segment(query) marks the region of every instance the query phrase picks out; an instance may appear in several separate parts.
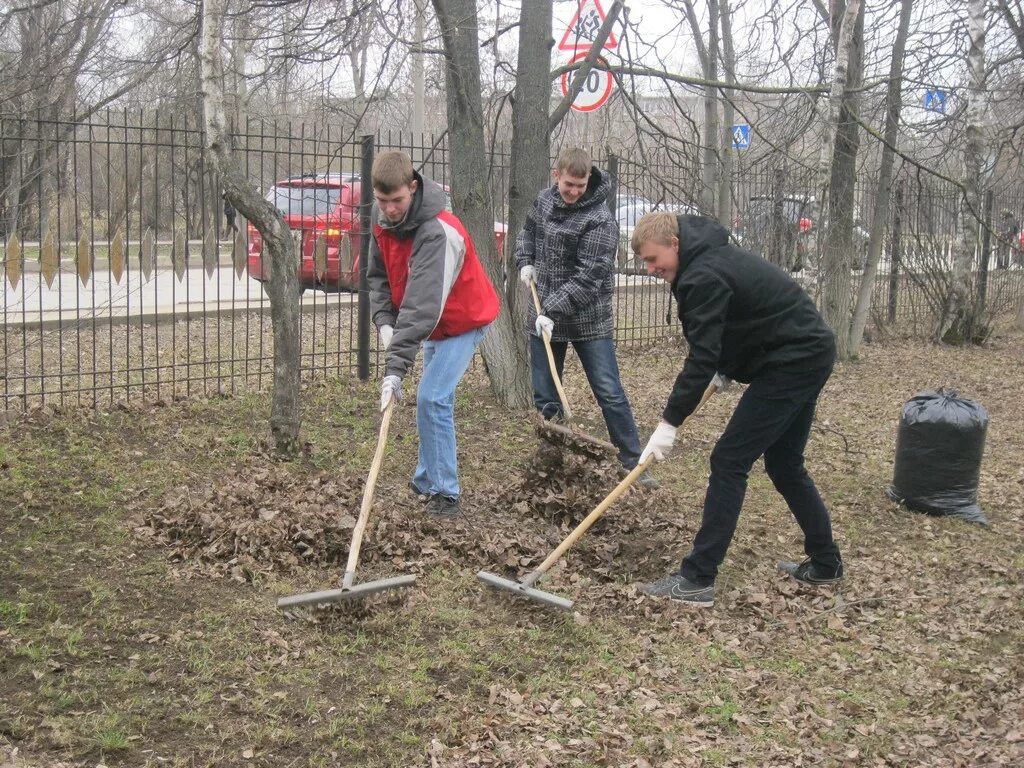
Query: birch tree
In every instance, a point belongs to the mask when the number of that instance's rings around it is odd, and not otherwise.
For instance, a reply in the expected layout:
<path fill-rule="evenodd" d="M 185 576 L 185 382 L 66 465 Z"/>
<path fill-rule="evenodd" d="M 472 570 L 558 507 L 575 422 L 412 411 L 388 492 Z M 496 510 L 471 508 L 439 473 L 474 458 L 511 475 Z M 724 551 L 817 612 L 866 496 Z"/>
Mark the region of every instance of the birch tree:
<path fill-rule="evenodd" d="M 946 307 L 938 325 L 936 338 L 946 343 L 957 344 L 973 343 L 984 340 L 986 332 L 978 307 L 972 300 L 971 279 L 979 237 L 978 222 L 980 218 L 982 163 L 985 156 L 986 88 L 985 50 L 986 40 L 985 0 L 967 0 L 968 19 L 967 32 L 969 40 L 967 59 L 968 79 L 966 117 L 966 139 L 964 148 L 961 185 L 963 191 L 960 209 L 960 227 L 953 251 L 953 266 Z"/>

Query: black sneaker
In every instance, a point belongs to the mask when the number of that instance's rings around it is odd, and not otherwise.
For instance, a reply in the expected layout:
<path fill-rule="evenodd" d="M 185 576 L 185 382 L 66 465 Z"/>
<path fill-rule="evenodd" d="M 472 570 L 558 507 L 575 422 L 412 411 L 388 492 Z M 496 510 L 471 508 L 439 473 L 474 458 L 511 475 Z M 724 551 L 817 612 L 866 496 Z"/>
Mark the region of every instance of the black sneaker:
<path fill-rule="evenodd" d="M 408 487 L 411 493 L 416 497 L 418 501 L 423 502 L 427 502 L 430 498 L 428 493 L 419 489 L 414 483 L 413 481 L 409 481 Z"/>
<path fill-rule="evenodd" d="M 442 518 L 453 518 L 461 516 L 462 512 L 458 499 L 440 494 L 433 494 L 426 503 L 425 513 Z"/>
<path fill-rule="evenodd" d="M 778 570 L 791 576 L 799 582 L 812 585 L 823 585 L 839 583 L 843 578 L 843 566 L 841 562 L 834 568 L 823 567 L 808 559 L 799 564 L 791 561 L 783 561 L 778 564 Z"/>
<path fill-rule="evenodd" d="M 653 583 L 641 585 L 638 589 L 641 593 L 651 596 L 669 598 L 685 604 L 702 607 L 711 607 L 714 603 L 714 585 L 700 586 L 692 582 L 678 573 L 673 573 Z"/>

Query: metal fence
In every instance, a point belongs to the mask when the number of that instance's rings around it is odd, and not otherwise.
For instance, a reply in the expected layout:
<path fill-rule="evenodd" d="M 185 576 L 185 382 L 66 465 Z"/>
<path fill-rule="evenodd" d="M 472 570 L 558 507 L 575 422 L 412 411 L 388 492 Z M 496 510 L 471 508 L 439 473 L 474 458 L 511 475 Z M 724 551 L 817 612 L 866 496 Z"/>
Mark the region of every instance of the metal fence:
<path fill-rule="evenodd" d="M 257 239 L 241 219 L 227 218 L 219 180 L 204 154 L 202 133 L 193 115 L 108 112 L 83 121 L 0 116 L 0 221 L 2 278 L 0 392 L 4 410 L 44 402 L 65 405 L 160 399 L 264 388 L 272 379 L 272 348 L 269 303 L 258 279 L 266 265 Z M 613 171 L 618 192 L 612 207 L 622 227 L 616 297 L 616 342 L 643 345 L 679 334 L 667 286 L 643 273 L 628 252 L 628 236 L 639 207 L 697 208 L 698 172 L 670 157 L 624 158 L 595 153 L 596 161 Z M 331 270 L 318 243 L 300 239 L 310 287 L 301 297 L 301 364 L 305 378 L 356 374 L 358 360 L 357 295 L 350 292 L 358 234 L 342 231 Z M 310 174 L 356 182 L 363 158 L 361 140 L 332 126 L 274 124 L 260 121 L 237 132 L 233 145 L 251 182 L 269 195 L 280 182 Z M 954 199 L 908 183 L 903 189 L 902 223 L 887 230 L 885 254 L 905 253 L 893 294 L 885 277 L 876 286 L 876 306 L 887 309 L 877 322 L 924 318 L 940 285 L 920 277 L 914 261 L 948 246 L 956 220 L 942 213 Z M 743 244 L 754 243 L 752 202 L 781 195 L 811 197 L 809 182 L 774 169 L 750 168 L 731 187 L 734 233 Z M 376 149 L 406 149 L 426 176 L 449 185 L 449 147 L 445 138 L 395 131 L 376 134 Z M 510 157 L 505 147 L 491 149 L 489 181 L 496 238 L 512 248 L 515 234 L 503 232 Z M 1008 270 L 989 276 L 988 298 L 993 305 L 1015 300 L 1021 293 L 1020 271 Z M 813 225 L 805 231 L 797 219 L 798 241 L 813 255 Z M 1013 206 L 1019 220 L 1024 199 L 1001 195 L 995 209 Z M 372 362 L 380 362 L 376 348 L 370 348 Z"/>

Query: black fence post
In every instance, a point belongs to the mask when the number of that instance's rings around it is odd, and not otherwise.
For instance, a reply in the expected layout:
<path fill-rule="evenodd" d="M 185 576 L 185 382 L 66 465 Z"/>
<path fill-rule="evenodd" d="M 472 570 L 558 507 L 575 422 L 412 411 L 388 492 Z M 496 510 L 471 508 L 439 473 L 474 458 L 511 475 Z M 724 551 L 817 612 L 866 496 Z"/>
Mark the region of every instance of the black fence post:
<path fill-rule="evenodd" d="M 607 170 L 610 181 L 610 192 L 607 200 L 608 206 L 612 214 L 615 214 L 617 207 L 618 179 L 619 167 L 619 157 L 615 154 L 609 153 L 607 157 Z"/>
<path fill-rule="evenodd" d="M 360 231 L 360 254 L 357 329 L 357 362 L 358 376 L 360 380 L 368 380 L 370 375 L 370 312 L 367 276 L 367 266 L 369 255 L 369 243 L 372 236 L 371 227 L 371 211 L 374 200 L 371 179 L 374 156 L 374 135 L 363 135 L 361 143 L 361 164 Z"/>
<path fill-rule="evenodd" d="M 991 247 L 991 235 L 993 204 L 993 193 L 991 189 L 985 192 L 983 205 L 984 213 L 983 230 L 979 269 L 978 302 L 978 310 L 977 314 L 979 318 L 984 312 L 987 299 L 987 288 Z"/>
<path fill-rule="evenodd" d="M 895 322 L 897 307 L 897 300 L 900 268 L 902 259 L 902 233 L 904 212 L 904 185 L 901 180 L 896 189 L 894 197 L 892 235 L 892 249 L 889 274 L 887 314 L 888 323 Z"/>

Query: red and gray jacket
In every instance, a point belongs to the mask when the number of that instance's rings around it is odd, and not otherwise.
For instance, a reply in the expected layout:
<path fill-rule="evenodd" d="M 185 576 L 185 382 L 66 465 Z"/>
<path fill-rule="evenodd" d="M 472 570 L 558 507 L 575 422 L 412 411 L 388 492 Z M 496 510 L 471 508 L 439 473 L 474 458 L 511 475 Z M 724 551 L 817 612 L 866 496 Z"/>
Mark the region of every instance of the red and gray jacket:
<path fill-rule="evenodd" d="M 411 369 L 421 342 L 457 336 L 490 324 L 499 314 L 499 299 L 477 256 L 473 242 L 460 220 L 445 208 L 445 194 L 440 186 L 416 174 L 417 188 L 408 213 L 402 222 L 391 224 L 381 218 L 375 205 L 372 214 L 372 229 L 367 270 L 372 318 L 375 326 L 392 325 L 395 333 L 386 354 L 386 375 L 405 376 Z"/>

